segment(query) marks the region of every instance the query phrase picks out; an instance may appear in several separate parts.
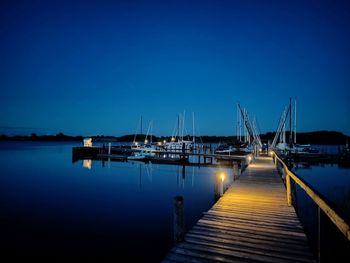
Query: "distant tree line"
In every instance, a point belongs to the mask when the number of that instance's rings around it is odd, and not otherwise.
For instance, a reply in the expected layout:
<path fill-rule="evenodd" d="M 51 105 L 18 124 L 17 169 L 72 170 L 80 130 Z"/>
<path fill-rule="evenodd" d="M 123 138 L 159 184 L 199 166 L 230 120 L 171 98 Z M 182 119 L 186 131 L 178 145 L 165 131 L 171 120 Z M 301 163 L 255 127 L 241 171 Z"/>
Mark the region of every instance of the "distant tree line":
<path fill-rule="evenodd" d="M 147 138 L 150 142 L 151 137 L 144 134 L 137 134 L 118 136 L 120 137 L 103 135 L 95 136 L 74 136 L 66 135 L 61 132 L 55 135 L 38 135 L 34 133 L 28 136 L 22 136 L 16 135 L 14 136 L 0 135 L 0 140 L 3 141 L 81 141 L 87 137 L 91 137 L 94 142 L 132 142 L 136 137 L 136 141 L 142 142 Z M 302 144 L 334 144 L 341 145 L 346 143 L 346 141 L 350 141 L 350 137 L 342 133 L 334 131 L 316 131 L 312 132 L 297 133 L 297 143 Z M 233 142 L 237 140 L 236 136 L 196 136 L 195 138 L 196 142 L 211 143 L 222 143 Z M 264 142 L 272 141 L 275 136 L 275 132 L 269 132 L 260 135 L 261 140 Z M 170 136 L 156 136 L 152 135 L 152 140 L 154 142 L 170 141 L 172 137 Z M 192 136 L 188 135 L 184 137 L 192 141 Z M 289 137 L 289 131 L 286 134 L 287 141 Z"/>

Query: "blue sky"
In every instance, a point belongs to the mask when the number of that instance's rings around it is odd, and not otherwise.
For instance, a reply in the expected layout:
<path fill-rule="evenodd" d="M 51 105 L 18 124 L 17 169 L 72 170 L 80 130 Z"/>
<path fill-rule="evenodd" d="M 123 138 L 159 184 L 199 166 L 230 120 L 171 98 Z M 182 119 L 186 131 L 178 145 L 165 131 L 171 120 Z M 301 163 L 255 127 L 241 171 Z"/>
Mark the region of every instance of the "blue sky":
<path fill-rule="evenodd" d="M 47 1 L 1 1 L 0 6 L 0 133 L 55 133 L 62 132 L 74 135 L 113 135 L 134 134 L 142 114 L 145 131 L 149 121 L 154 120 L 153 132 L 158 135 L 172 135 L 178 113 L 186 111 L 186 127 L 189 132 L 192 128 L 192 111 L 195 115 L 196 129 L 203 135 L 235 135 L 236 105 L 238 101 L 256 118 L 261 132 L 275 131 L 279 118 L 290 97 L 296 97 L 298 106 L 298 131 L 331 130 L 340 131 L 350 135 L 350 87 L 350 8 L 346 1 L 105 1 Z"/>

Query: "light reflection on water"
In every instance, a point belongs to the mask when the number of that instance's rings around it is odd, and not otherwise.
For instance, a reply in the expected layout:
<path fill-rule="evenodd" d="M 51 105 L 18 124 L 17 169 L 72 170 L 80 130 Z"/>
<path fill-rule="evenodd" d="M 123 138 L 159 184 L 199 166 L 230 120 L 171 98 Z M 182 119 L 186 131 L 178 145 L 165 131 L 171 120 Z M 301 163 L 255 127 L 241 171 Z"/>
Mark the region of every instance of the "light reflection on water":
<path fill-rule="evenodd" d="M 77 146 L 81 143 L 0 142 L 0 165 L 1 169 L 0 184 L 0 205 L 1 215 L 0 229 L 1 251 L 3 256 L 15 254 L 22 255 L 107 256 L 113 258 L 128 257 L 139 262 L 159 262 L 169 250 L 173 242 L 173 198 L 178 195 L 183 196 L 185 201 L 185 223 L 188 230 L 201 216 L 203 211 L 207 211 L 215 201 L 215 175 L 220 169 L 230 176 L 231 169 L 187 167 L 173 165 L 147 164 L 136 162 L 106 162 L 87 160 L 72 163 L 72 146 Z M 231 181 L 227 180 L 225 184 L 226 189 Z"/>
<path fill-rule="evenodd" d="M 215 175 L 223 171 L 229 176 L 225 180 L 225 189 L 233 180 L 231 170 L 226 168 L 183 167 L 174 165 L 146 164 L 139 162 L 105 162 L 89 160 L 79 161 L 72 164 L 71 146 L 80 146 L 82 143 L 28 142 L 0 142 L 0 165 L 1 169 L 0 182 L 0 238 L 2 255 L 35 255 L 98 256 L 102 255 L 112 258 L 128 257 L 139 262 L 159 262 L 171 247 L 173 238 L 173 199 L 177 194 L 185 197 L 185 221 L 187 230 L 201 217 L 203 211 L 207 211 L 213 204 L 217 194 Z M 297 174 L 325 196 L 348 220 L 350 217 L 350 169 L 339 168 L 335 165 L 311 166 L 300 166 L 296 170 Z M 305 229 L 311 234 L 310 240 L 315 242 L 315 229 L 317 217 L 315 207 L 299 188 L 298 193 L 298 212 Z M 337 246 L 334 237 L 328 247 Z"/>

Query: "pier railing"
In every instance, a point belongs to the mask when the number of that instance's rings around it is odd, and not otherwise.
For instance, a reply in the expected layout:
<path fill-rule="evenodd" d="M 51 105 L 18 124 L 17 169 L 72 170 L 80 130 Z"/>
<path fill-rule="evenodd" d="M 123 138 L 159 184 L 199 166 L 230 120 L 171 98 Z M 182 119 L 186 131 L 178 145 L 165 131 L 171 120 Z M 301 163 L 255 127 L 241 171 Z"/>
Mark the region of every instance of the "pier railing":
<path fill-rule="evenodd" d="M 350 229 L 349 225 L 345 221 L 345 220 L 340 217 L 337 212 L 334 211 L 326 201 L 321 198 L 319 194 L 314 190 L 304 181 L 291 171 L 290 171 L 288 167 L 280 157 L 276 153 L 272 151 L 272 156 L 276 166 L 278 170 L 282 169 L 285 176 L 285 182 L 287 194 L 287 200 L 288 206 L 292 206 L 293 198 L 291 184 L 291 179 L 301 187 L 308 195 L 318 207 L 319 213 L 321 209 L 328 217 L 337 227 L 346 238 L 350 242 Z"/>

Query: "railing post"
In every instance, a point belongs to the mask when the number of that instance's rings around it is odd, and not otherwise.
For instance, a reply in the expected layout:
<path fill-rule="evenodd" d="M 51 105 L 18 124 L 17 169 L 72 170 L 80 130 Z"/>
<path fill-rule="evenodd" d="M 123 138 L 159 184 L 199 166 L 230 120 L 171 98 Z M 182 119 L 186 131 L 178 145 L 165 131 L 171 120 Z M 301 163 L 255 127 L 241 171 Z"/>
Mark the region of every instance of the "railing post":
<path fill-rule="evenodd" d="M 185 232 L 184 213 L 184 198 L 181 196 L 176 196 L 174 199 L 174 243 L 176 244 L 182 242 L 184 239 Z"/>
<path fill-rule="evenodd" d="M 318 227 L 317 244 L 317 262 L 320 263 L 321 261 L 321 210 L 319 206 L 317 206 L 318 214 Z"/>
<path fill-rule="evenodd" d="M 292 200 L 291 185 L 290 176 L 288 171 L 285 171 L 286 188 L 287 192 L 287 202 L 288 206 L 291 206 L 292 204 Z"/>
<path fill-rule="evenodd" d="M 235 162 L 233 164 L 233 180 L 239 179 L 237 178 L 239 177 L 238 170 L 238 164 L 239 163 Z"/>

